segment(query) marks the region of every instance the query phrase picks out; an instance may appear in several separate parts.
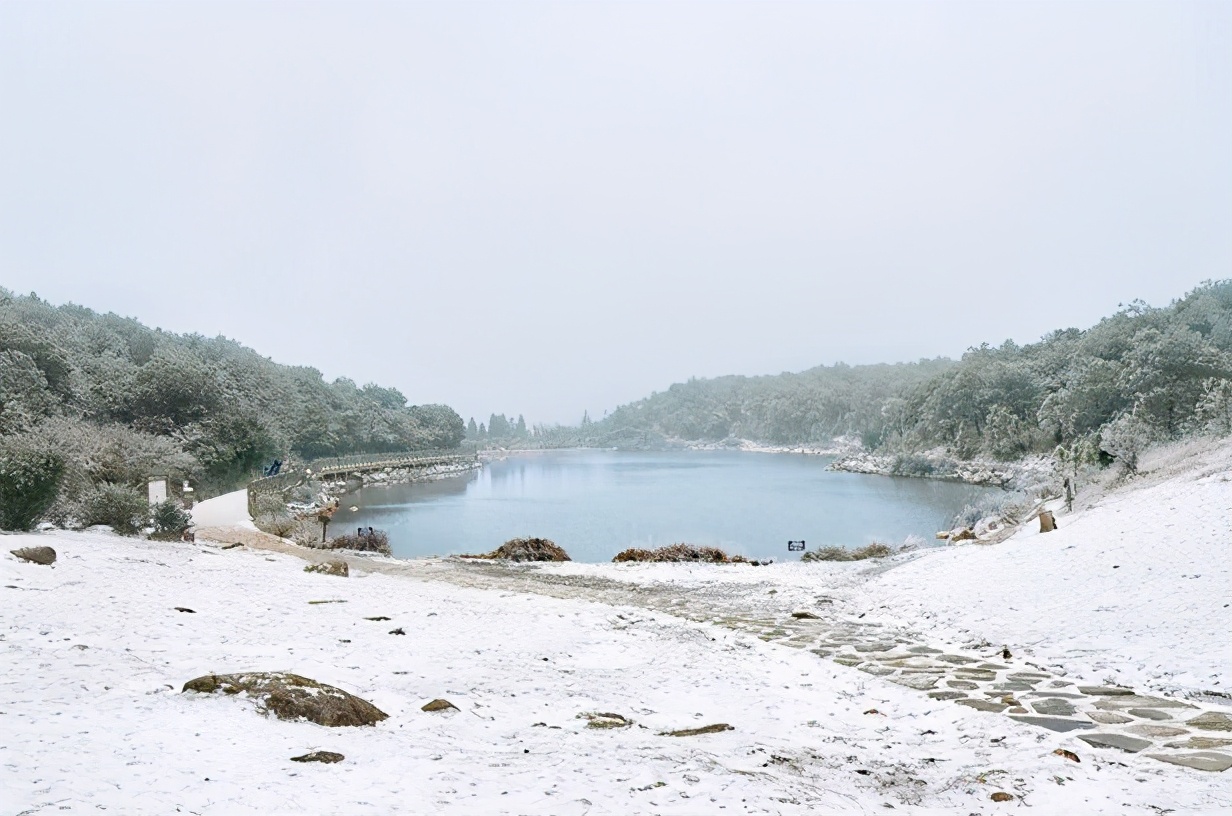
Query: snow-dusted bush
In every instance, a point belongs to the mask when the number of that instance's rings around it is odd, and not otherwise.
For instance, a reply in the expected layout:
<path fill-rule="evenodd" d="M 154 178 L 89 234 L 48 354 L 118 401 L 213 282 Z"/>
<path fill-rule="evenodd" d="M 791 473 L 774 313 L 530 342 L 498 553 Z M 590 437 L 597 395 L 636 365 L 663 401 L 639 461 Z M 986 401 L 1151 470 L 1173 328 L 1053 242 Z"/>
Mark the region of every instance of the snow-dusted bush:
<path fill-rule="evenodd" d="M 111 483 L 103 483 L 92 488 L 84 494 L 78 503 L 76 517 L 82 526 L 105 525 L 124 535 L 135 535 L 147 526 L 151 514 L 147 498 L 135 488 Z"/>
<path fill-rule="evenodd" d="M 191 525 L 191 515 L 185 511 L 178 500 L 169 498 L 153 507 L 151 511 L 152 524 L 154 529 L 152 537 L 164 540 L 178 540 L 186 529 Z"/>
<path fill-rule="evenodd" d="M 1001 519 L 1012 519 L 1024 513 L 1033 503 L 1031 497 L 1023 491 L 999 491 L 983 495 L 973 504 L 968 504 L 956 514 L 951 524 L 951 528 L 972 528 L 980 521 L 988 518 Z"/>
<path fill-rule="evenodd" d="M 1196 408 L 1195 423 L 1198 429 L 1221 435 L 1232 435 L 1232 379 L 1222 378 L 1209 378 L 1203 384 L 1203 394 Z"/>
<path fill-rule="evenodd" d="M 1123 414 L 1103 427 L 1100 432 L 1100 448 L 1122 462 L 1130 474 L 1135 474 L 1138 468 L 1139 458 L 1154 439 L 1154 435 L 1147 424 L 1132 414 Z"/>
<path fill-rule="evenodd" d="M 805 562 L 832 561 L 840 561 L 844 562 L 886 557 L 892 554 L 892 549 L 886 544 L 875 542 L 861 548 L 851 549 L 835 546 L 823 547 L 814 551 L 806 552 L 800 559 Z"/>
<path fill-rule="evenodd" d="M 0 529 L 27 531 L 46 513 L 55 500 L 64 468 L 63 459 L 59 454 L 45 448 L 28 444 L 28 440 L 8 439 L 0 447 Z"/>

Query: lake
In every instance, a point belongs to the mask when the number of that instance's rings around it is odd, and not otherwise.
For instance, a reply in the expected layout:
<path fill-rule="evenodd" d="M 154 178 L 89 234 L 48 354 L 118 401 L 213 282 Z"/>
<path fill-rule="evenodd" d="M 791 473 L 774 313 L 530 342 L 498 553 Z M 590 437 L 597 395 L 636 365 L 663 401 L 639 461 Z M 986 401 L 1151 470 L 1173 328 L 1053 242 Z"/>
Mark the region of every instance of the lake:
<path fill-rule="evenodd" d="M 830 456 L 717 451 L 641 452 L 575 450 L 518 453 L 464 476 L 426 483 L 364 488 L 343 498 L 343 507 L 359 506 L 357 513 L 344 510 L 336 517 L 334 530 L 370 526 L 388 531 L 394 555 L 405 558 L 491 551 L 509 538 L 537 536 L 554 540 L 577 561 L 603 562 L 629 546 L 651 548 L 679 542 L 718 546 L 728 552 L 759 559 L 794 560 L 801 554 L 787 552 L 788 540 L 805 540 L 808 551 L 830 545 L 857 547 L 875 541 L 899 545 L 910 534 L 932 541 L 960 509 L 991 489 L 953 482 L 877 476 L 829 471 Z"/>

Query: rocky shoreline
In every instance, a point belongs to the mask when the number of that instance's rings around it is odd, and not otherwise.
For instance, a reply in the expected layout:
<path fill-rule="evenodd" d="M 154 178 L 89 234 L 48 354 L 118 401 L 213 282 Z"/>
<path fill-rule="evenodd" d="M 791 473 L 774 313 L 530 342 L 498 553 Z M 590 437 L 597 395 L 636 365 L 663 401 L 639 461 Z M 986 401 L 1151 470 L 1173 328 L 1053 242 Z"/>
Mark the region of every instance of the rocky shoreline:
<path fill-rule="evenodd" d="M 384 487 L 405 484 L 428 482 L 462 475 L 482 468 L 483 463 L 479 461 L 468 461 L 433 465 L 426 467 L 393 467 L 365 473 L 361 476 L 353 474 L 345 478 L 327 479 L 320 482 L 323 493 L 332 499 L 342 497 L 363 487 Z"/>
<path fill-rule="evenodd" d="M 1053 468 L 1050 458 L 1042 456 L 1030 457 L 1014 462 L 996 462 L 984 460 L 954 460 L 938 453 L 912 454 L 879 454 L 861 452 L 839 458 L 828 467 L 832 470 L 877 475 L 953 480 L 975 485 L 999 487 L 1006 489 L 1022 489 L 1051 481 Z"/>

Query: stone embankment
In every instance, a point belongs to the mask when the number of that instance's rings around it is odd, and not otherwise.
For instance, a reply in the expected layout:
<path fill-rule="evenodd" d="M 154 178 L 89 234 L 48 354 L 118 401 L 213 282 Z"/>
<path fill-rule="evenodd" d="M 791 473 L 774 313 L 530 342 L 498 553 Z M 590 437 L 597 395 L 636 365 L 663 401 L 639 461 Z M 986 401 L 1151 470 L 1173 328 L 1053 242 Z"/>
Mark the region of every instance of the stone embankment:
<path fill-rule="evenodd" d="M 323 479 L 321 483 L 323 491 L 330 497 L 340 497 L 361 487 L 386 486 L 432 481 L 461 475 L 482 468 L 482 463 L 476 460 L 435 464 L 425 467 L 392 467 L 343 477 Z"/>
<path fill-rule="evenodd" d="M 1047 482 L 1051 479 L 1052 467 L 1046 457 L 1033 457 L 1014 462 L 997 462 L 981 460 L 955 460 L 935 452 L 920 454 L 879 454 L 861 452 L 838 459 L 829 466 L 831 470 L 878 475 L 953 480 L 975 485 L 1020 489 Z"/>

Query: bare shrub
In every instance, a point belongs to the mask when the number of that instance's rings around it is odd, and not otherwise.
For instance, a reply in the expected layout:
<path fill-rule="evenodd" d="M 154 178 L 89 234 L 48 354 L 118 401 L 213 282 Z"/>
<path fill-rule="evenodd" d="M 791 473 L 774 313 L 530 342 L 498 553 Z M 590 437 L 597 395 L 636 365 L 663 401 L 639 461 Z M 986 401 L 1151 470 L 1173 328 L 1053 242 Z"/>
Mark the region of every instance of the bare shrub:
<path fill-rule="evenodd" d="M 467 555 L 461 556 L 466 558 L 497 559 L 510 560 L 518 562 L 525 561 L 548 562 L 563 562 L 571 560 L 566 552 L 552 541 L 541 538 L 521 538 L 508 541 L 489 554 L 477 555 Z"/>
<path fill-rule="evenodd" d="M 891 555 L 893 551 L 887 544 L 875 542 L 864 547 L 852 550 L 836 546 L 825 547 L 804 554 L 800 560 L 807 562 L 832 561 L 845 562 L 881 558 Z"/>
<path fill-rule="evenodd" d="M 355 532 L 331 538 L 326 545 L 328 549 L 346 549 L 364 552 L 373 552 L 385 555 L 391 555 L 391 550 L 387 533 L 381 530 L 374 530 L 361 536 Z"/>
<path fill-rule="evenodd" d="M 613 562 L 684 562 L 727 563 L 731 560 L 724 551 L 719 548 L 678 543 L 653 550 L 634 548 L 626 549 L 613 558 Z"/>

